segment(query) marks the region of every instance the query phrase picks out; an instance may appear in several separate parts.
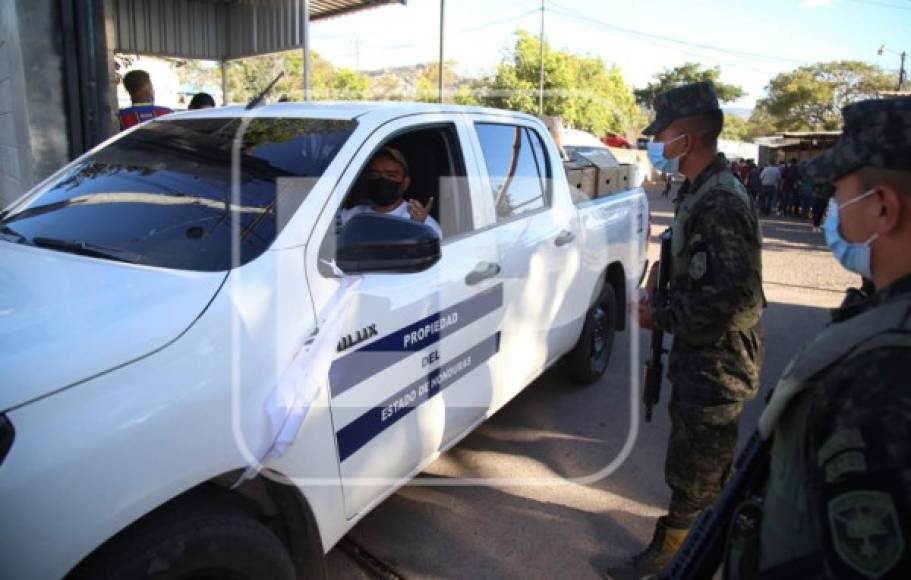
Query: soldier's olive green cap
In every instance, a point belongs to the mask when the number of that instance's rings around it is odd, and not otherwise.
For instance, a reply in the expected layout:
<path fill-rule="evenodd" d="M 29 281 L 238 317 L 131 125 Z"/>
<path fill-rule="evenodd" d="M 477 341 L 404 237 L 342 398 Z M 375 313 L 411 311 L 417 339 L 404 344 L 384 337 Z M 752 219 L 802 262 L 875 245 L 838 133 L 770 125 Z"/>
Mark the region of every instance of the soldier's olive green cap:
<path fill-rule="evenodd" d="M 842 109 L 844 124 L 842 135 L 833 147 L 803 164 L 802 169 L 805 176 L 814 181 L 829 183 L 864 167 L 911 171 L 911 97 L 865 100 L 848 106 Z"/>
<path fill-rule="evenodd" d="M 642 131 L 644 135 L 656 135 L 677 119 L 704 114 L 720 110 L 714 84 L 710 81 L 702 81 L 673 88 L 658 94 L 653 103 L 653 109 L 656 114 L 656 119 Z"/>

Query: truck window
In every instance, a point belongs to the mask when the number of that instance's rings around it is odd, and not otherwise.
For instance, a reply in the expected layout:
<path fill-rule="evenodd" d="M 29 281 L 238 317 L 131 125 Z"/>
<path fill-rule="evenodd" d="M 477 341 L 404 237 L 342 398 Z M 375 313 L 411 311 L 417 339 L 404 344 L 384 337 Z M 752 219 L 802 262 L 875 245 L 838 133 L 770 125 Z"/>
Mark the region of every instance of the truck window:
<path fill-rule="evenodd" d="M 494 198 L 498 221 L 505 221 L 526 213 L 544 208 L 549 205 L 550 166 L 541 138 L 533 129 L 513 125 L 486 123 L 475 123 Z"/>
<path fill-rule="evenodd" d="M 619 163 L 611 151 L 606 147 L 574 146 L 564 146 L 564 150 L 572 161 L 578 164 L 586 165 L 590 165 L 596 160 L 600 162 L 600 165 L 607 166 L 618 166 Z"/>
<path fill-rule="evenodd" d="M 400 153 L 407 164 L 409 186 L 402 197 L 415 200 L 426 206 L 433 199 L 430 214 L 439 224 L 443 232 L 443 240 L 471 231 L 473 227 L 470 196 L 465 177 L 465 164 L 455 127 L 448 123 L 419 127 L 399 134 L 382 144 L 374 153 L 378 153 L 388 147 Z M 343 208 L 348 209 L 361 205 L 370 205 L 366 195 L 366 175 L 368 167 L 364 166 L 343 203 Z"/>
<path fill-rule="evenodd" d="M 21 236 L 22 242 L 65 250 L 77 246 L 96 248 L 130 262 L 182 270 L 223 271 L 232 268 L 231 222 L 236 219 L 240 236 L 240 264 L 248 263 L 267 249 L 308 193 L 313 181 L 294 179 L 295 187 L 283 187 L 294 178 L 319 178 L 355 128 L 355 121 L 295 118 L 255 118 L 247 124 L 240 150 L 241 157 L 239 199 L 231 204 L 231 164 L 233 143 L 242 122 L 236 118 L 154 121 L 85 158 L 25 201 L 1 221 L 3 226 Z"/>

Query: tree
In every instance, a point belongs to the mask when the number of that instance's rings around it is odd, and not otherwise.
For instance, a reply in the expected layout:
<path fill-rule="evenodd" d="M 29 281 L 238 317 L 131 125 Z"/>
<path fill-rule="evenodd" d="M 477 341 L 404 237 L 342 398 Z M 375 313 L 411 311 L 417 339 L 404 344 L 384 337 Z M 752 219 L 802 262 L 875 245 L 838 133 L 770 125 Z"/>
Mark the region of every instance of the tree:
<path fill-rule="evenodd" d="M 439 101 L 439 63 L 435 62 L 420 66 L 420 72 L 415 82 L 416 95 L 415 100 L 422 102 L 429 102 L 433 103 Z M 454 61 L 446 61 L 443 66 L 444 76 L 444 91 L 451 91 L 456 81 L 456 75 L 453 69 Z"/>
<path fill-rule="evenodd" d="M 627 86 L 618 67 L 605 65 L 602 59 L 577 55 L 568 52 L 554 50 L 545 42 L 543 114 L 562 117 L 566 126 L 586 130 L 600 136 L 609 131 L 630 135 L 635 134 L 644 123 L 631 91 Z M 486 105 L 537 114 L 540 55 L 541 47 L 539 39 L 519 29 L 516 34 L 517 39 L 514 46 L 506 52 L 494 75 L 484 80 L 480 96 L 481 102 Z"/>
<path fill-rule="evenodd" d="M 775 120 L 765 111 L 755 107 L 748 121 L 749 133 L 754 140 L 756 137 L 769 136 L 774 135 L 777 131 Z"/>
<path fill-rule="evenodd" d="M 719 138 L 723 139 L 746 142 L 753 142 L 756 138 L 773 135 L 777 132 L 774 125 L 768 116 L 764 114 L 758 114 L 755 110 L 749 119 L 726 113 L 724 117 L 724 128 Z"/>
<path fill-rule="evenodd" d="M 478 95 L 483 91 L 483 81 L 463 81 L 457 86 L 452 97 L 452 102 L 459 105 L 477 106 L 482 103 Z"/>
<path fill-rule="evenodd" d="M 370 79 L 366 76 L 352 69 L 342 67 L 336 70 L 330 80 L 330 98 L 345 100 L 367 100 L 370 96 L 370 90 L 371 86 Z"/>
<path fill-rule="evenodd" d="M 724 122 L 724 127 L 720 137 L 723 139 L 746 142 L 751 141 L 754 136 L 749 121 L 735 115 L 725 115 Z"/>
<path fill-rule="evenodd" d="M 291 101 L 303 101 L 303 57 L 300 49 L 236 60 L 228 63 L 228 84 L 230 101 L 237 103 L 247 102 L 260 92 L 283 70 L 286 75 L 276 84 L 271 93 L 273 99 L 286 94 Z M 317 53 L 310 52 L 310 79 L 311 95 L 314 100 L 337 99 L 343 100 L 364 99 L 369 98 L 371 85 L 369 77 L 353 70 L 344 68 L 337 68 Z"/>
<path fill-rule="evenodd" d="M 766 89 L 767 97 L 758 101 L 754 115 L 756 119 L 767 117 L 778 131 L 822 130 L 838 130 L 841 125 L 841 108 L 856 101 L 877 97 L 880 91 L 892 88 L 894 81 L 879 67 L 859 61 L 837 61 L 803 66 L 791 71 L 779 74 L 772 78 Z"/>
<path fill-rule="evenodd" d="M 697 63 L 689 62 L 673 68 L 666 68 L 662 71 L 654 75 L 655 81 L 650 83 L 644 88 L 634 90 L 635 96 L 637 102 L 650 108 L 656 95 L 671 88 L 685 84 L 709 80 L 714 83 L 717 96 L 720 102 L 731 102 L 743 97 L 746 93 L 740 86 L 724 83 L 719 80 L 721 72 L 720 67 L 706 68 Z"/>

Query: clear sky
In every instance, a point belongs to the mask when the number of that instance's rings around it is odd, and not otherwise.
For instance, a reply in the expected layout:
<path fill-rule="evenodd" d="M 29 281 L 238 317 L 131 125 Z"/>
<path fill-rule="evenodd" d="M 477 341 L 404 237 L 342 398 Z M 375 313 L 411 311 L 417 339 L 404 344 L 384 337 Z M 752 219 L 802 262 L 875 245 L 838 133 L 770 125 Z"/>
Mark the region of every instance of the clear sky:
<path fill-rule="evenodd" d="M 845 59 L 861 60 L 897 71 L 900 57 L 892 52 L 911 51 L 911 0 L 601 0 L 545 0 L 544 26 L 546 41 L 556 48 L 599 57 L 620 66 L 629 85 L 643 86 L 656 71 L 690 61 L 721 67 L 723 80 L 744 87 L 749 94 L 734 106 L 752 107 L 772 76 L 805 63 Z M 439 47 L 439 0 L 408 0 L 407 6 L 386 6 L 357 14 L 312 24 L 311 48 L 337 65 L 368 70 L 437 60 Z M 541 0 L 446 0 L 446 58 L 455 60 L 460 73 L 474 75 L 491 72 L 514 41 L 513 32 L 519 27 L 535 34 L 539 33 Z M 881 57 L 876 52 L 882 44 L 888 49 Z M 911 56 L 905 69 L 911 71 Z"/>

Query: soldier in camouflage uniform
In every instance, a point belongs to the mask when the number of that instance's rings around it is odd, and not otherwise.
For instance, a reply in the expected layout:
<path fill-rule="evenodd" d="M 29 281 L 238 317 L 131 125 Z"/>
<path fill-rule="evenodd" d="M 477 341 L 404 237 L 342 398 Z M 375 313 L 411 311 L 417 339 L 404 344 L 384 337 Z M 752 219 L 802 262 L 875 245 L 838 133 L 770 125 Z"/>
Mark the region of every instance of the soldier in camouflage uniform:
<path fill-rule="evenodd" d="M 724 566 L 728 577 L 873 578 L 911 578 L 911 347 L 911 98 L 864 101 L 843 109 L 844 129 L 838 144 L 803 167 L 811 179 L 835 183 L 825 230 L 827 244 L 845 268 L 873 281 L 878 290 L 868 298 L 835 311 L 832 324 L 802 350 L 788 366 L 759 422 L 760 436 L 772 442 L 769 474 L 761 502 L 761 521 L 746 534 L 735 525 Z"/>
<path fill-rule="evenodd" d="M 644 328 L 659 328 L 674 335 L 667 374 L 673 386 L 669 407 L 672 424 L 665 467 L 665 477 L 672 494 L 667 516 L 658 519 L 652 541 L 645 551 L 623 564 L 608 569 L 609 578 L 644 577 L 663 569 L 676 552 L 699 513 L 716 498 L 730 471 L 743 404 L 757 393 L 764 348 L 760 319 L 764 305 L 761 277 L 761 234 L 752 197 L 717 154 L 717 140 L 724 122 L 712 82 L 700 82 L 668 90 L 655 98 L 656 119 L 643 133 L 654 136 L 650 157 L 657 168 L 672 171 L 678 168 L 687 178 L 677 196 L 673 227 L 671 291 L 667 304 L 656 304 L 650 297 L 640 303 L 640 325 Z M 652 295 L 655 277 L 654 267 L 648 286 Z"/>

